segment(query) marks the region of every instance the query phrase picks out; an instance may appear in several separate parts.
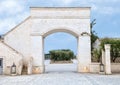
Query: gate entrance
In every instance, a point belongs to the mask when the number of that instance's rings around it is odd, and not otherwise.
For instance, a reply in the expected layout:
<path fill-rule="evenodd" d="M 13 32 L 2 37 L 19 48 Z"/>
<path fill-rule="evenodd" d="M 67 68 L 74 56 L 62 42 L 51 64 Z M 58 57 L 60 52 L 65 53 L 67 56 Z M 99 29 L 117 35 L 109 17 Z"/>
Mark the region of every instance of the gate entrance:
<path fill-rule="evenodd" d="M 45 69 L 44 58 L 44 39 L 47 35 L 58 32 L 65 32 L 71 34 L 77 38 L 78 45 L 77 47 L 78 49 L 77 54 L 77 58 L 78 62 L 77 69 L 78 72 L 90 72 L 91 56 L 91 48 L 90 31 L 90 8 L 69 8 L 71 7 L 65 8 L 61 8 L 57 7 L 59 8 L 31 8 L 31 19 L 32 23 L 31 30 L 31 35 L 32 55 L 34 59 L 33 66 L 34 67 L 38 68 L 38 73 L 43 73 Z"/>
<path fill-rule="evenodd" d="M 63 32 L 56 32 L 58 33 L 54 33 L 47 36 L 44 40 L 44 45 L 45 61 L 45 72 L 76 72 L 77 70 L 77 60 L 76 56 L 77 50 L 77 38 L 74 36 L 70 34 Z M 55 58 L 54 56 L 54 59 L 59 59 L 54 61 L 53 62 L 53 57 L 51 60 L 50 51 L 55 51 L 59 52 L 57 56 L 57 53 Z M 73 54 L 68 56 L 67 56 L 66 52 L 64 51 L 67 51 L 67 53 L 71 52 Z M 66 53 L 66 57 L 65 55 Z M 67 59 L 69 60 L 66 60 Z"/>

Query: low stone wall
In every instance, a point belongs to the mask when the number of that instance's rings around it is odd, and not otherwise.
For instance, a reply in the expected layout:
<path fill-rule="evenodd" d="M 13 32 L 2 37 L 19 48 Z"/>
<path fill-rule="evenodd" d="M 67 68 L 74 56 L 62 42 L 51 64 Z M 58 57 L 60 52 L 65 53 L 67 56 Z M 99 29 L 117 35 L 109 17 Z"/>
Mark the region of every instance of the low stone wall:
<path fill-rule="evenodd" d="M 120 73 L 120 63 L 112 63 L 111 65 L 111 69 L 112 73 Z"/>
<path fill-rule="evenodd" d="M 66 60 L 62 61 L 51 61 L 50 64 L 62 64 L 66 63 L 67 64 L 72 63 L 74 62 L 70 60 L 68 61 L 64 61 Z"/>
<path fill-rule="evenodd" d="M 100 63 L 91 63 L 90 66 L 90 72 L 93 73 L 98 73 L 100 69 L 99 66 Z"/>
<path fill-rule="evenodd" d="M 90 72 L 93 73 L 98 73 L 100 70 L 99 64 L 101 63 L 91 63 L 90 66 Z M 120 63 L 111 63 L 111 69 L 112 73 L 120 73 Z"/>

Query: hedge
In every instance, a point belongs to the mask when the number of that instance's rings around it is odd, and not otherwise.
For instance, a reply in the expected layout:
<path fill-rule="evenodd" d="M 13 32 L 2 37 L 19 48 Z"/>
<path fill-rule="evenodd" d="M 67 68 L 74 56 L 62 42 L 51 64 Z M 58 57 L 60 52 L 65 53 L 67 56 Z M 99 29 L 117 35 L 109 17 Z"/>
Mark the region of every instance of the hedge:
<path fill-rule="evenodd" d="M 50 59 L 54 61 L 62 61 L 64 60 L 68 61 L 74 58 L 74 54 L 73 51 L 72 51 L 68 49 L 63 49 L 59 50 L 53 50 L 49 51 L 50 55 Z"/>

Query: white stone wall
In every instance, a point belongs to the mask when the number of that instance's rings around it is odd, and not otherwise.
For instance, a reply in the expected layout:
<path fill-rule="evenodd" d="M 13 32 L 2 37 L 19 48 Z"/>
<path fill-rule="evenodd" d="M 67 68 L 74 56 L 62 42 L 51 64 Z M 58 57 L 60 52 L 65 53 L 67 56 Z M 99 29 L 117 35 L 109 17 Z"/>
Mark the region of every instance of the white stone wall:
<path fill-rule="evenodd" d="M 100 71 L 100 65 L 99 67 L 100 63 L 91 63 L 90 66 L 90 72 L 95 73 L 99 73 Z"/>
<path fill-rule="evenodd" d="M 76 19 L 81 18 L 90 18 L 90 8 L 88 7 L 77 7 L 79 8 L 75 7 L 52 7 L 54 8 L 50 7 L 52 8 L 48 7 L 50 8 L 44 7 L 46 8 L 42 7 L 38 8 L 40 7 L 36 8 L 38 7 L 32 7 L 31 10 L 31 16 L 37 18 L 44 18 L 42 19 L 47 18 L 62 18 L 60 19 L 65 18 L 71 19 L 72 18 Z"/>
<path fill-rule="evenodd" d="M 79 36 L 82 32 L 85 32 L 90 33 L 89 26 L 90 19 L 43 19 L 37 18 L 39 19 L 33 18 L 32 21 L 33 25 L 32 23 L 31 34 L 35 35 L 33 34 L 43 35 L 45 37 L 50 34 L 52 33 L 59 32 L 67 32 L 75 36 L 75 37 Z"/>
<path fill-rule="evenodd" d="M 72 8 L 31 8 L 31 15 L 32 23 L 31 34 L 34 35 L 43 35 L 45 37 L 50 34 L 56 32 L 67 32 L 72 34 L 77 37 L 83 32 L 91 33 L 90 32 L 90 8 L 74 8 L 70 7 Z"/>
<path fill-rule="evenodd" d="M 91 63 L 90 68 L 91 72 L 94 73 L 99 73 L 100 69 L 100 65 L 99 67 L 100 63 Z M 112 73 L 120 73 L 120 63 L 111 63 L 111 69 Z"/>
<path fill-rule="evenodd" d="M 13 65 L 13 61 L 17 67 L 17 68 L 16 71 L 17 69 L 17 74 L 21 74 L 21 69 L 22 69 L 21 65 L 22 67 L 22 62 L 23 56 L 12 49 L 10 48 L 6 45 L 0 41 L 0 58 L 3 58 L 3 74 L 10 74 L 11 70 L 11 66 Z"/>
<path fill-rule="evenodd" d="M 91 49 L 90 36 L 85 34 L 85 35 L 79 37 L 78 42 L 78 51 L 77 55 L 78 61 L 78 71 L 81 72 L 90 72 L 91 56 Z"/>
<path fill-rule="evenodd" d="M 31 25 L 30 21 L 30 17 L 28 18 L 20 24 L 17 26 L 12 30 L 6 34 L 4 38 L 4 42 L 6 43 L 13 48 L 25 56 L 25 57 L 29 57 L 30 55 L 30 29 Z"/>
<path fill-rule="evenodd" d="M 111 63 L 111 69 L 112 73 L 120 73 L 120 63 Z"/>

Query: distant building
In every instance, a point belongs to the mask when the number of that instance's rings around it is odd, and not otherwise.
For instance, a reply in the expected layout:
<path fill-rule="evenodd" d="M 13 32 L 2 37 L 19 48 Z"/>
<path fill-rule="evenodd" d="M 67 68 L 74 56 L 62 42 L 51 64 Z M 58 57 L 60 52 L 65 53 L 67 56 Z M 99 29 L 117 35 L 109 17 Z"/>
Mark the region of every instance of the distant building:
<path fill-rule="evenodd" d="M 100 43 L 101 45 L 100 39 L 97 39 L 93 44 L 93 48 L 95 49 L 99 49 L 100 47 Z"/>

